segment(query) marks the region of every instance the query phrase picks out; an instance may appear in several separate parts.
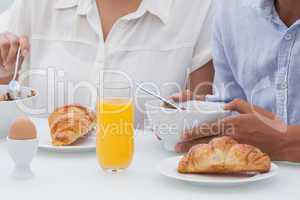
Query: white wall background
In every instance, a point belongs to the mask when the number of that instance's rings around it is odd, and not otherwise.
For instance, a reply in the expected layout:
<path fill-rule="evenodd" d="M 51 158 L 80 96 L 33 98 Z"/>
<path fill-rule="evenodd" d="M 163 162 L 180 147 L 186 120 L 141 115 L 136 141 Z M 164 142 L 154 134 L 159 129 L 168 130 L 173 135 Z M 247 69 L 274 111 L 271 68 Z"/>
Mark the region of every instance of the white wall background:
<path fill-rule="evenodd" d="M 0 0 L 0 13 L 2 13 L 4 11 L 12 4 L 14 0 Z"/>

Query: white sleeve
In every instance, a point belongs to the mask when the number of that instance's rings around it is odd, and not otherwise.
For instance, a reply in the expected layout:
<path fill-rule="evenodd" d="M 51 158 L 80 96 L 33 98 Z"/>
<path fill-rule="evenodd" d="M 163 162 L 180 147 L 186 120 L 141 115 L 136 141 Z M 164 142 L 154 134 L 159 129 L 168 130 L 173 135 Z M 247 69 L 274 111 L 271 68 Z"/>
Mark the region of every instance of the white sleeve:
<path fill-rule="evenodd" d="M 213 12 L 212 3 L 208 8 L 207 13 L 201 27 L 196 44 L 194 48 L 194 53 L 192 61 L 191 70 L 194 71 L 198 69 L 208 63 L 212 58 L 212 49 L 211 45 L 212 39 L 212 32 L 213 16 Z"/>
<path fill-rule="evenodd" d="M 30 33 L 31 26 L 30 25 L 30 19 L 31 13 L 29 5 L 31 4 L 26 1 L 28 0 L 14 0 L 14 2 L 10 8 L 4 12 L 0 14 L 0 32 L 11 32 L 19 36 L 22 35 L 27 35 L 27 37 Z"/>
<path fill-rule="evenodd" d="M 9 31 L 8 30 L 8 21 L 10 18 L 12 8 L 10 8 L 8 9 L 2 13 L 0 15 L 0 33 L 3 32 Z"/>

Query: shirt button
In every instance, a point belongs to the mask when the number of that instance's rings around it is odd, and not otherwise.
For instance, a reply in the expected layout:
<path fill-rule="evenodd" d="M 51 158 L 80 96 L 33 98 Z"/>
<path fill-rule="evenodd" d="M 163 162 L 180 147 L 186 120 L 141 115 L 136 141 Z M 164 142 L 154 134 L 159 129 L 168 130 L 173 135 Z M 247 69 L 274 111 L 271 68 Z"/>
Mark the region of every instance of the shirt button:
<path fill-rule="evenodd" d="M 287 40 L 291 40 L 292 39 L 292 35 L 290 34 L 286 34 L 284 38 Z"/>
<path fill-rule="evenodd" d="M 278 84 L 277 87 L 278 90 L 284 90 L 288 88 L 288 83 L 286 82 L 285 82 Z"/>

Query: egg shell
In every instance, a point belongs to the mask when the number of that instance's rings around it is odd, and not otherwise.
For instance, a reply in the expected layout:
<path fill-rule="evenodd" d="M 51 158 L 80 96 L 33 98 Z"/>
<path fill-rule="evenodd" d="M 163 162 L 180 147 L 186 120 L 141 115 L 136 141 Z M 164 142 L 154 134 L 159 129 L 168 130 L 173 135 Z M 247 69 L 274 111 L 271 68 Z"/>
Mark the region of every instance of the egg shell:
<path fill-rule="evenodd" d="M 27 117 L 20 117 L 14 121 L 10 128 L 9 134 L 9 138 L 11 139 L 18 140 L 27 140 L 36 139 L 37 137 L 37 133 L 36 128 L 33 122 Z"/>

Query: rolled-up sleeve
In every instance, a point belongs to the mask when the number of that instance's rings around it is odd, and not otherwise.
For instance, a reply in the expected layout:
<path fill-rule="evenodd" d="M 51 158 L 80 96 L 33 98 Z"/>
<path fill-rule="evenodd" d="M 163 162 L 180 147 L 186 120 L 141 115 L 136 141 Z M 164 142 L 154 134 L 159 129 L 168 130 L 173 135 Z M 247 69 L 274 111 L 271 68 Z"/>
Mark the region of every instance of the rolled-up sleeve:
<path fill-rule="evenodd" d="M 210 4 L 208 8 L 207 13 L 203 22 L 201 28 L 199 35 L 198 35 L 196 44 L 194 48 L 193 58 L 192 59 L 191 70 L 194 71 L 200 68 L 209 62 L 212 58 L 212 43 L 211 45 L 212 37 L 212 31 L 213 13 L 212 4 Z"/>
<path fill-rule="evenodd" d="M 213 61 L 215 70 L 215 74 L 213 88 L 213 95 L 206 96 L 206 101 L 223 102 L 229 102 L 237 98 L 242 99 L 246 99 L 244 92 L 242 88 L 235 79 L 232 69 L 232 66 L 230 66 L 229 58 L 226 56 L 231 54 L 230 52 L 226 52 L 224 45 L 227 40 L 231 38 L 230 32 L 226 28 L 222 27 L 231 22 L 226 22 L 226 17 L 222 13 L 222 6 L 213 8 L 216 13 L 213 24 L 213 29 L 212 27 L 213 32 L 212 45 L 213 49 L 212 54 L 213 52 Z"/>

